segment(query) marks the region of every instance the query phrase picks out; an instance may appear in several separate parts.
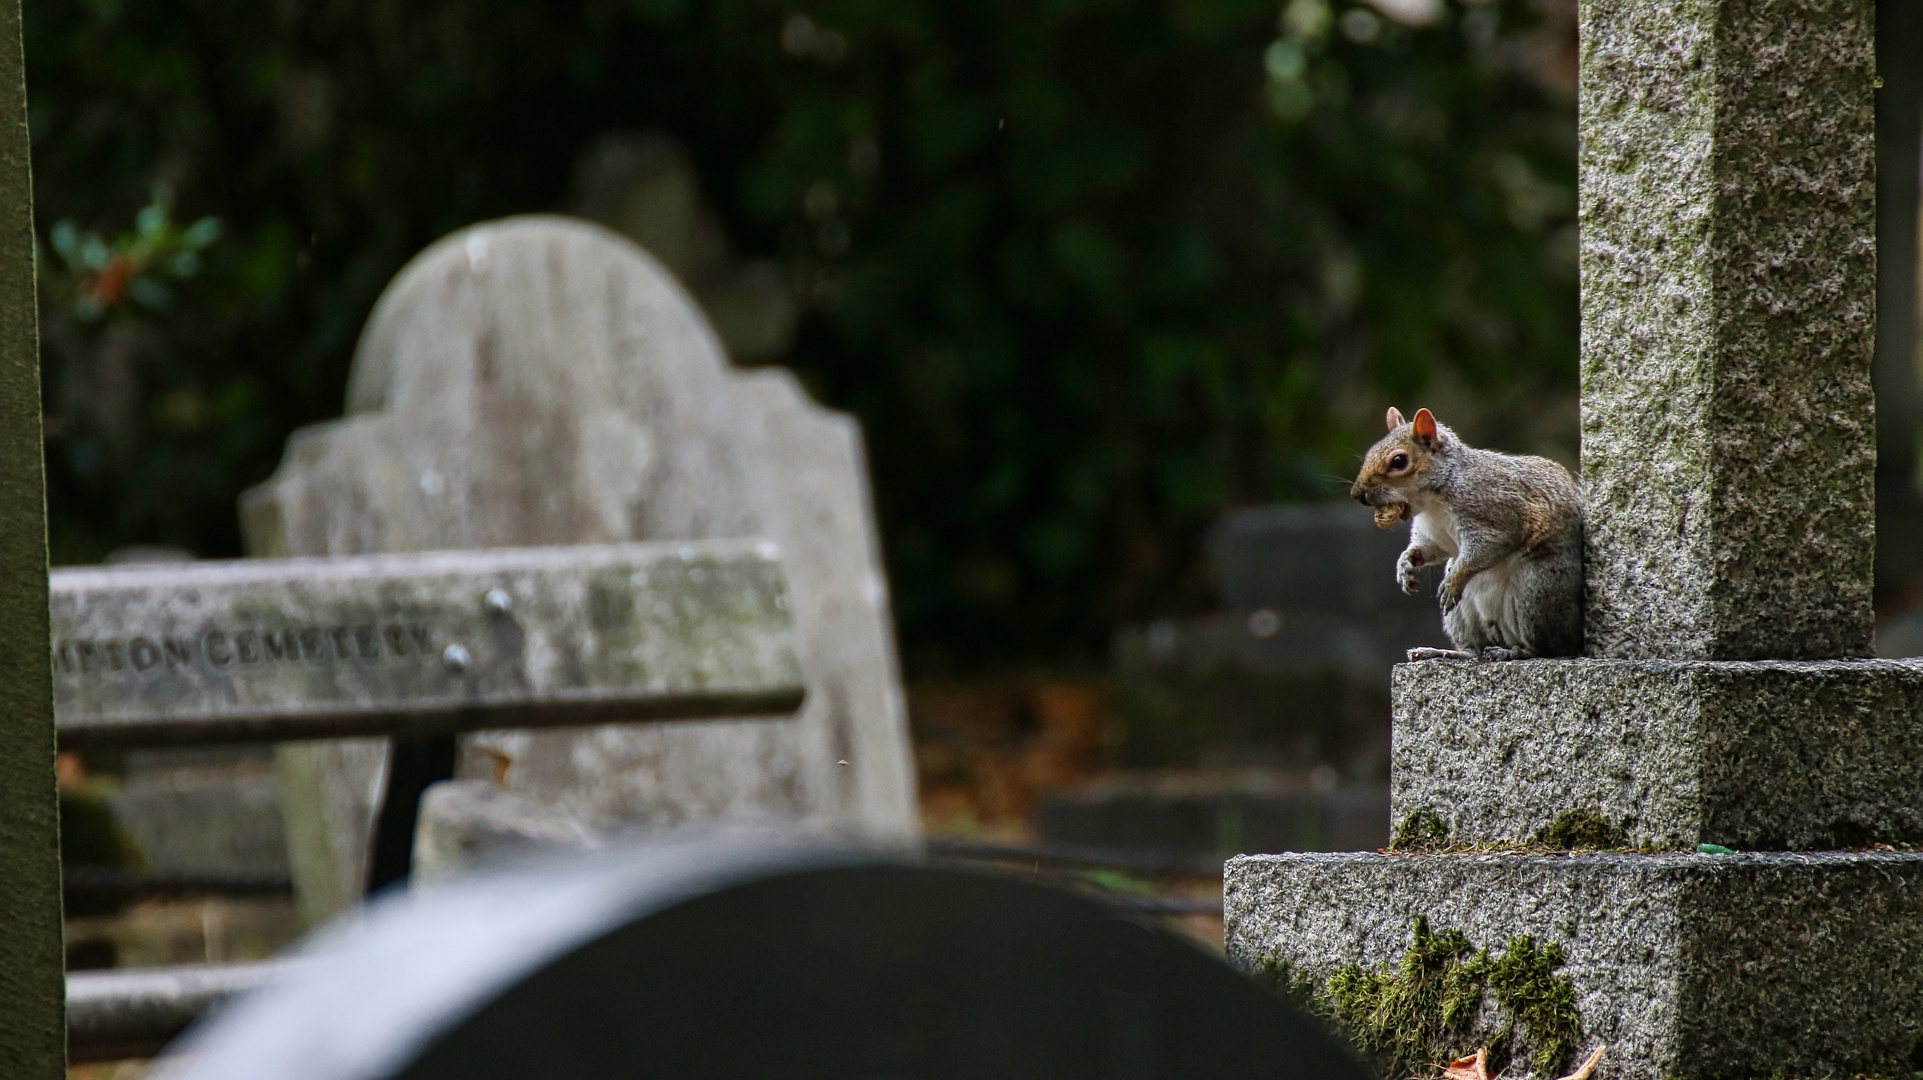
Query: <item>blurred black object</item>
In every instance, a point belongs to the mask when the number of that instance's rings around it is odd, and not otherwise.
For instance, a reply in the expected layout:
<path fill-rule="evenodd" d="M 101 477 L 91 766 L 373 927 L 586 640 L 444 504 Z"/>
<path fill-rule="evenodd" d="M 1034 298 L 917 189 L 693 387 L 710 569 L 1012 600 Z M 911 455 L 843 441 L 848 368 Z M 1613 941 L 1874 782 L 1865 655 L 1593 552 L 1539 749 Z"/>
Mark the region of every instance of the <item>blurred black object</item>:
<path fill-rule="evenodd" d="M 376 904 L 358 925 L 336 932 L 280 982 L 224 1011 L 187 1038 L 158 1074 L 171 1080 L 374 1080 L 418 1080 L 658 1075 L 678 1078 L 1031 1077 L 1309 1077 L 1343 1080 L 1367 1075 L 1310 1020 L 1269 991 L 1186 942 L 1077 895 L 1010 878 L 941 868 L 872 852 L 682 843 L 623 851 L 389 898 Z"/>

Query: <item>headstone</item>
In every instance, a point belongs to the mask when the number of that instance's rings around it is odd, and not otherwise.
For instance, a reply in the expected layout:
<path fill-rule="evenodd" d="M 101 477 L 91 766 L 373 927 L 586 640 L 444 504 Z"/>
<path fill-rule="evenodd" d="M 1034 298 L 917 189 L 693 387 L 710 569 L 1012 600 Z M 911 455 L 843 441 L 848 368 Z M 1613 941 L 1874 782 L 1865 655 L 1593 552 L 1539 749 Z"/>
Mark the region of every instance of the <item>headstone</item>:
<path fill-rule="evenodd" d="M 1015 878 L 941 868 L 874 853 L 686 842 L 627 849 L 523 872 L 493 874 L 378 901 L 360 922 L 318 940 L 296 968 L 222 1010 L 156 1062 L 155 1080 L 343 1080 L 661 1075 L 679 1077 L 1045 1077 L 1083 1080 L 1162 1077 L 1360 1080 L 1365 1074 L 1309 1018 L 1184 939 L 1124 916 L 1093 898 Z"/>
<path fill-rule="evenodd" d="M 1435 1035 L 1434 1054 L 1501 1045 L 1501 1023 L 1514 1023 L 1515 1072 L 1555 1075 L 1594 1044 L 1608 1044 L 1605 1074 L 1641 1080 L 1682 1075 L 1888 1075 L 1915 1067 L 1923 1024 L 1923 855 L 1886 849 L 1923 841 L 1923 773 L 1910 760 L 1923 719 L 1923 665 L 1869 659 L 1873 441 L 1868 379 L 1873 332 L 1872 5 L 1868 0 L 1673 5 L 1644 0 L 1595 0 L 1584 7 L 1582 56 L 1583 472 L 1588 489 L 1588 646 L 1595 659 L 1405 664 L 1395 671 L 1394 806 L 1406 838 L 1444 854 L 1261 856 L 1232 861 L 1224 878 L 1230 954 L 1355 1003 L 1368 971 L 1392 967 L 1414 948 L 1441 978 L 1481 954 L 1536 971 L 1557 1009 L 1526 1013 L 1498 987 L 1472 1024 Z M 1617 854 L 1476 854 L 1524 847 L 1621 849 Z"/>
<path fill-rule="evenodd" d="M 32 189 L 20 4 L 0 2 L 0 395 L 0 625 L 5 627 L 0 656 L 0 861 L 0 924 L 7 928 L 0 936 L 0 1075 L 31 1080 L 56 1080 L 65 1076 L 60 873 L 53 714 L 47 616 L 47 546 L 35 279 Z"/>
<path fill-rule="evenodd" d="M 815 407 L 786 371 L 733 372 L 705 322 L 675 282 L 643 251 L 595 225 L 535 216 L 473 227 L 438 242 L 406 268 L 379 301 L 354 360 L 345 419 L 296 434 L 280 471 L 243 500 L 243 527 L 252 555 L 328 555 L 656 539 L 765 538 L 781 546 L 808 685 L 807 703 L 794 722 L 753 720 L 476 737 L 512 760 L 509 788 L 600 827 L 627 820 L 804 819 L 844 830 L 900 837 L 916 832 L 912 769 L 859 432 L 849 418 Z M 284 750 L 293 868 L 310 918 L 338 910 L 361 895 L 371 819 L 382 786 L 387 748 L 379 742 L 349 741 Z M 468 751 L 458 769 L 464 779 L 491 775 L 491 757 Z"/>

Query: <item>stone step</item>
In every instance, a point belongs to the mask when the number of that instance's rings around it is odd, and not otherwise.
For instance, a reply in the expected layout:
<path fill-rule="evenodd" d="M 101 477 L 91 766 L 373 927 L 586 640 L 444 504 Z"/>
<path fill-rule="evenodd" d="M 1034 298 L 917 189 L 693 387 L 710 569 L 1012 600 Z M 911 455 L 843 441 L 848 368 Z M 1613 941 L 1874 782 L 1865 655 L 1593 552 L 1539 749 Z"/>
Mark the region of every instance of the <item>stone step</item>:
<path fill-rule="evenodd" d="M 1923 1030 L 1923 853 L 1579 855 L 1575 856 L 1316 854 L 1245 856 L 1228 861 L 1224 883 L 1226 944 L 1230 957 L 1246 968 L 1301 980 L 1320 991 L 1346 965 L 1394 971 L 1406 956 L 1418 917 L 1433 935 L 1460 930 L 1469 944 L 1501 960 L 1520 934 L 1564 950 L 1566 959 L 1553 976 L 1569 980 L 1581 1033 L 1550 1077 L 1567 1072 L 1598 1044 L 1608 1045 L 1603 1075 L 1615 1080 L 1654 1080 L 1693 1075 L 1746 1076 L 1909 1075 Z M 1507 1018 L 1490 991 L 1470 1030 L 1434 1051 L 1438 1055 L 1482 1046 Z M 1530 1066 L 1519 1059 L 1508 1075 L 1520 1078 Z M 1519 1047 L 1532 1049 L 1527 1030 Z"/>
<path fill-rule="evenodd" d="M 1908 660 L 1790 661 L 1700 661 L 1567 659 L 1506 662 L 1435 661 L 1398 665 L 1393 676 L 1392 816 L 1397 823 L 1428 813 L 1446 823 L 1451 843 L 1467 845 L 1533 840 L 1568 810 L 1594 809 L 1625 831 L 1630 842 L 1686 851 L 1705 841 L 1743 850 L 1824 850 L 1923 840 L 1923 761 L 1913 750 L 1923 739 L 1923 662 Z"/>

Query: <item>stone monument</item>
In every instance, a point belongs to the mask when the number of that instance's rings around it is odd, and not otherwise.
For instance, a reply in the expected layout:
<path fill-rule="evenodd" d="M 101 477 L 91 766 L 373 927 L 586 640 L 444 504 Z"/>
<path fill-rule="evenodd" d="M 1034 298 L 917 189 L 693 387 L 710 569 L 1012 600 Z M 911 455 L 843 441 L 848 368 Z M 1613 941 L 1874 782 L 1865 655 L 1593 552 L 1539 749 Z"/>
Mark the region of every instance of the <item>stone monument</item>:
<path fill-rule="evenodd" d="M 733 371 L 710 328 L 672 277 L 641 249 L 603 228 L 563 218 L 524 217 L 468 228 L 429 247 L 388 286 L 363 335 L 350 379 L 345 419 L 295 433 L 279 472 L 244 498 L 241 517 L 252 555 L 323 555 L 649 540 L 765 537 L 781 547 L 809 691 L 797 719 L 727 721 L 466 736 L 457 775 L 484 779 L 504 757 L 509 789 L 597 828 L 714 819 L 777 819 L 828 831 L 897 838 L 915 834 L 915 803 L 905 721 L 859 431 L 849 418 L 816 407 L 785 370 Z M 359 899 L 366 874 L 370 824 L 382 787 L 386 744 L 353 740 L 284 748 L 291 858 L 306 917 L 321 918 Z"/>
<path fill-rule="evenodd" d="M 1915 1068 L 1923 1026 L 1923 856 L 1909 850 L 1923 839 L 1923 665 L 1870 659 L 1875 447 L 1870 371 L 1874 334 L 1873 5 L 1870 0 L 1714 1 L 1681 7 L 1644 0 L 1588 0 L 1583 6 L 1581 140 L 1583 478 L 1589 500 L 1587 658 L 1502 663 L 1432 662 L 1399 666 L 1394 678 L 1393 802 L 1402 835 L 1433 852 L 1249 857 L 1231 861 L 1225 882 L 1229 952 L 1319 998 L 1376 1049 L 1402 1061 L 1494 1046 L 1515 1075 L 1565 1073 L 1596 1044 L 1608 1045 L 1601 1077 L 1886 1075 Z M 1358 1013 L 1433 976 L 1441 987 L 1392 1024 Z"/>

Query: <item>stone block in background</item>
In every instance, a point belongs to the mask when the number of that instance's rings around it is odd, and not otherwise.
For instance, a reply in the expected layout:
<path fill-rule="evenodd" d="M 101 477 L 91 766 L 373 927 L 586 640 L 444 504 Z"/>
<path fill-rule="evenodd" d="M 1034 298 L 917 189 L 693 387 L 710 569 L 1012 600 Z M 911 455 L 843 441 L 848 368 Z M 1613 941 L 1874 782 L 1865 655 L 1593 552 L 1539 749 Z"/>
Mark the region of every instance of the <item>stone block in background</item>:
<path fill-rule="evenodd" d="M 1517 934 L 1564 947 L 1582 1029 L 1581 1044 L 1557 1076 L 1599 1043 L 1609 1046 L 1600 1075 L 1613 1080 L 1657 1080 L 1690 1075 L 1755 1076 L 1908 1075 L 1923 1026 L 1923 854 L 1863 853 L 1623 856 L 1386 855 L 1366 854 L 1259 855 L 1230 860 L 1225 871 L 1226 944 L 1231 959 L 1256 971 L 1281 965 L 1320 986 L 1343 965 L 1393 969 L 1409 946 L 1414 920 L 1423 916 L 1432 931 L 1461 930 L 1472 944 L 1499 956 Z M 1493 1035 L 1488 1007 L 1461 1045 L 1472 1049 Z"/>
<path fill-rule="evenodd" d="M 1258 508 L 1229 514 L 1212 533 L 1207 547 L 1221 590 L 1222 614 L 1124 627 L 1116 635 L 1113 652 L 1120 761 L 1130 767 L 1235 766 L 1305 769 L 1327 764 L 1352 779 L 1380 780 L 1386 773 L 1389 731 L 1389 670 L 1414 645 L 1447 645 L 1433 594 L 1406 596 L 1394 583 L 1394 561 L 1407 540 L 1407 525 L 1380 531 L 1364 508 L 1349 504 Z"/>
<path fill-rule="evenodd" d="M 146 869 L 160 872 L 284 876 L 289 872 L 281 808 L 282 788 L 272 746 L 239 746 L 235 747 L 129 751 L 124 755 L 124 774 L 109 799 L 118 826 L 142 854 Z"/>
<path fill-rule="evenodd" d="M 1042 795 L 1037 812 L 1037 832 L 1044 843 L 1210 856 L 1266 852 L 1371 850 L 1384 846 L 1389 840 L 1389 791 L 1384 783 L 1337 784 L 1334 771 L 1325 767 L 1309 774 L 1281 774 L 1266 770 L 1207 770 L 1122 775 Z"/>

